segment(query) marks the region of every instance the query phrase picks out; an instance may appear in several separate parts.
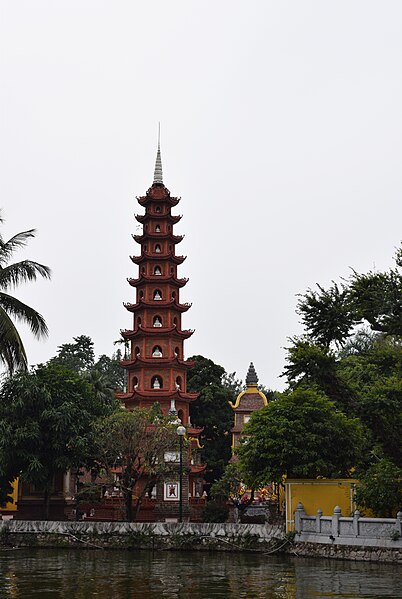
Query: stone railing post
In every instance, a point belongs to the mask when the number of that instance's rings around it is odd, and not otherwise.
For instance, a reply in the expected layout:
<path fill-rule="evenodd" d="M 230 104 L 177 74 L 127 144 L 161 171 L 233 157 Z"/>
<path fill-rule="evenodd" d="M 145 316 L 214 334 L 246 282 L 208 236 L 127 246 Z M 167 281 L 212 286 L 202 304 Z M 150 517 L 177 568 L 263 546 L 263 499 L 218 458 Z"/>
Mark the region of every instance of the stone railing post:
<path fill-rule="evenodd" d="M 353 531 L 356 537 L 360 536 L 359 535 L 359 524 L 360 514 L 359 510 L 355 510 L 353 517 Z"/>
<path fill-rule="evenodd" d="M 334 511 L 332 519 L 332 536 L 336 537 L 339 536 L 339 520 L 342 514 L 341 513 L 341 508 L 338 506 L 334 507 Z"/>
<path fill-rule="evenodd" d="M 303 516 L 307 515 L 305 513 L 303 503 L 299 502 L 296 507 L 294 519 L 295 525 L 295 531 L 298 535 L 302 532 L 302 516 Z"/>
<path fill-rule="evenodd" d="M 317 533 L 321 533 L 321 519 L 323 512 L 321 508 L 320 507 L 317 511 L 316 520 L 316 531 Z"/>
<path fill-rule="evenodd" d="M 396 520 L 396 527 L 399 533 L 400 537 L 402 537 L 402 511 L 400 511 L 397 513 Z"/>

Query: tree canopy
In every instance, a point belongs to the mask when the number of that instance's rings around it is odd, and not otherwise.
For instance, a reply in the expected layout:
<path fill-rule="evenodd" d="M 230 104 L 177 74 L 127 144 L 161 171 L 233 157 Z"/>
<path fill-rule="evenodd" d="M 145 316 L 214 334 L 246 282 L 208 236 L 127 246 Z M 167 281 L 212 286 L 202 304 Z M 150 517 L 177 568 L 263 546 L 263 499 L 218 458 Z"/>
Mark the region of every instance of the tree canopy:
<path fill-rule="evenodd" d="M 44 489 L 45 518 L 48 516 L 49 500 L 55 475 L 59 472 L 65 472 L 70 469 L 76 470 L 82 467 L 92 468 L 95 457 L 95 423 L 96 419 L 109 414 L 117 408 L 113 399 L 97 397 L 92 387 L 82 376 L 60 366 L 52 364 L 38 367 L 32 371 L 18 374 L 6 380 L 0 390 L 0 478 L 11 481 L 18 476 L 23 480 Z"/>
<path fill-rule="evenodd" d="M 118 390 L 122 390 L 124 386 L 124 370 L 119 366 L 122 356 L 120 348 L 110 357 L 104 354 L 95 359 L 94 343 L 90 336 L 84 335 L 80 335 L 73 338 L 73 342 L 63 344 L 58 347 L 57 355 L 53 357 L 49 360 L 49 364 L 57 364 L 78 373 L 84 373 L 95 381 L 98 388 L 103 385 L 104 389 L 109 389 L 110 394 Z"/>
<path fill-rule="evenodd" d="M 350 476 L 351 470 L 361 458 L 363 447 L 363 436 L 361 424 L 357 419 L 349 418 L 335 407 L 335 404 L 324 395 L 313 390 L 298 389 L 269 404 L 261 410 L 254 413 L 245 427 L 243 442 L 239 450 L 239 457 L 242 468 L 261 485 L 271 482 L 281 482 L 283 475 L 292 478 L 309 478 L 339 476 Z"/>
<path fill-rule="evenodd" d="M 371 271 L 367 273 L 358 273 L 354 270 L 349 278 L 338 284 L 334 282 L 327 290 L 317 284 L 318 291 L 309 290 L 300 298 L 297 308 L 309 337 L 319 344 L 328 346 L 332 343 L 343 345 L 357 324 L 367 324 L 372 330 L 389 335 L 402 336 L 402 247 L 395 254 L 395 267 L 383 272 Z"/>
<path fill-rule="evenodd" d="M 372 464 L 360 477 L 360 483 L 356 491 L 356 500 L 359 506 L 370 509 L 377 517 L 395 517 L 395 514 L 401 509 L 402 501 L 402 469 L 395 467 L 395 464 L 389 460 L 384 458 Z"/>

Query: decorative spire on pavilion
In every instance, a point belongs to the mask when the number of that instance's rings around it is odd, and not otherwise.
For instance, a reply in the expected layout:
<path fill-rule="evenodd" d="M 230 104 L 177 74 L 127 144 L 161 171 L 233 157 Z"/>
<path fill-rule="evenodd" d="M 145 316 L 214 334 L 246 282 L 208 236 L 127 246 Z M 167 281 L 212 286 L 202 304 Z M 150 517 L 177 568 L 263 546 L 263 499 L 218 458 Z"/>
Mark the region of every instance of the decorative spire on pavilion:
<path fill-rule="evenodd" d="M 163 184 L 163 177 L 162 164 L 160 146 L 160 124 L 159 122 L 158 135 L 158 145 L 154 174 L 154 179 L 153 183 L 156 184 Z"/>
<path fill-rule="evenodd" d="M 258 384 L 258 378 L 253 362 L 251 362 L 246 376 L 246 385 L 249 386 L 253 385 L 253 386 Z"/>

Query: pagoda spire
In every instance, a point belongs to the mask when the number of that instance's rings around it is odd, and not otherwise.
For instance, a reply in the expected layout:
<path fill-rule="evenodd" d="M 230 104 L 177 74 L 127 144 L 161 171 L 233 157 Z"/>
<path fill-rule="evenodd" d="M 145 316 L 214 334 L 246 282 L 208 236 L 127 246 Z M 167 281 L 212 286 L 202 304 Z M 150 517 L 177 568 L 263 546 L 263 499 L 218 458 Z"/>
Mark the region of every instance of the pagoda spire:
<path fill-rule="evenodd" d="M 156 184 L 163 184 L 163 179 L 162 164 L 160 146 L 160 124 L 159 122 L 158 133 L 158 145 L 154 174 L 154 179 L 153 183 Z"/>
<path fill-rule="evenodd" d="M 253 385 L 257 385 L 258 383 L 258 378 L 253 362 L 251 362 L 247 373 L 246 380 L 246 385 L 248 386 Z"/>

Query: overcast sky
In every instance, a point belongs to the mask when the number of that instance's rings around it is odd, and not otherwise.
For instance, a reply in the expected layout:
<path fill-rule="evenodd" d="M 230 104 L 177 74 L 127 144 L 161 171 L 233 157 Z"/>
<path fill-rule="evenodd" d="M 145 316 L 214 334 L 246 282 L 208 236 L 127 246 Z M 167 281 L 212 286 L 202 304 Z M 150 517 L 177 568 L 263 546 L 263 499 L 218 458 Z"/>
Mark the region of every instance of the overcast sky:
<path fill-rule="evenodd" d="M 128 258 L 140 250 L 131 237 L 137 226 L 132 214 L 144 211 L 135 201 L 152 183 L 157 140 L 157 123 L 161 120 L 164 181 L 172 194 L 183 198 L 174 212 L 184 215 L 175 232 L 186 236 L 176 250 L 188 256 L 179 273 L 191 278 L 180 299 L 194 303 L 183 319 L 183 327 L 197 329 L 186 345 L 186 355 L 203 354 L 244 379 L 250 360 L 254 361 L 261 383 L 280 390 L 287 338 L 302 331 L 295 311 L 297 295 L 318 282 L 324 285 L 355 268 L 360 272 L 391 267 L 394 250 L 402 238 L 402 2 L 382 0 L 292 1 L 177 0 L 143 1 L 129 0 L 1 0 L 0 5 L 0 186 L 6 236 L 34 226 L 39 231 L 24 255 L 51 266 L 54 278 L 18 289 L 16 295 L 40 311 L 46 317 L 51 332 L 47 342 L 39 342 L 23 332 L 31 365 L 54 356 L 58 346 L 83 333 L 92 336 L 97 354 L 112 354 L 120 328 L 131 328 L 131 317 L 122 302 L 134 300 L 134 292 L 125 279 L 138 271 Z"/>

